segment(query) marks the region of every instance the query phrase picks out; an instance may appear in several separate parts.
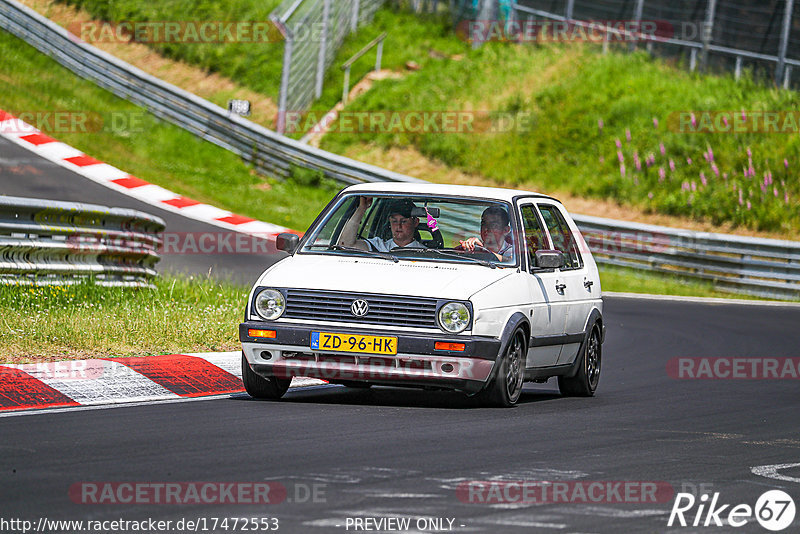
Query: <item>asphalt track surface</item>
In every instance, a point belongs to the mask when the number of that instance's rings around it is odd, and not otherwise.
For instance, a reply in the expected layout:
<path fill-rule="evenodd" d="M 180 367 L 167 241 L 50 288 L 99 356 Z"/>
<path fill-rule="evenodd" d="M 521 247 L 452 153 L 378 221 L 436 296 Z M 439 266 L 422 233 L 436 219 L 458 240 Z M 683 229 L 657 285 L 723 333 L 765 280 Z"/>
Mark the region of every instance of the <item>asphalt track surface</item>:
<path fill-rule="evenodd" d="M 651 503 L 560 502 L 551 504 L 463 502 L 456 489 L 466 481 L 664 481 L 676 491 L 720 492 L 720 503 L 753 505 L 765 490 L 782 488 L 800 503 L 800 467 L 779 471 L 795 481 L 776 480 L 751 473 L 753 466 L 798 463 L 800 398 L 796 380 L 680 380 L 667 376 L 667 361 L 678 356 L 796 357 L 800 310 L 606 298 L 607 331 L 600 388 L 595 398 L 563 398 L 552 383 L 526 386 L 520 405 L 511 409 L 480 408 L 456 393 L 390 388 L 352 390 L 333 385 L 289 392 L 281 402 L 254 401 L 243 395 L 223 399 L 0 418 L 0 464 L 3 517 L 113 520 L 248 517 L 276 517 L 282 532 L 346 532 L 347 517 L 453 518 L 456 532 L 720 532 L 733 528 L 666 528 L 673 500 Z M 67 494 L 75 482 L 112 482 L 151 483 L 207 481 L 230 482 L 277 482 L 287 487 L 288 501 L 270 505 L 228 504 L 222 505 L 76 504 Z M 756 524 L 748 524 L 737 532 L 768 532 Z M 316 483 L 316 503 L 305 499 Z M 797 532 L 798 519 L 786 532 Z"/>
<path fill-rule="evenodd" d="M 230 231 L 219 227 L 188 218 L 120 193 L 90 180 L 43 158 L 5 139 L 0 138 L 0 194 L 14 196 L 97 204 L 112 207 L 131 208 L 155 215 L 166 221 L 166 232 L 191 233 L 199 234 L 205 232 L 220 234 Z M 245 254 L 164 254 L 155 268 L 161 272 L 200 274 L 211 273 L 217 277 L 231 280 L 244 285 L 251 285 L 266 268 L 285 255 L 284 253 L 272 254 Z"/>
<path fill-rule="evenodd" d="M 667 363 L 676 357 L 798 357 L 800 309 L 661 301 L 606 297 L 607 330 L 600 387 L 595 398 L 563 398 L 553 383 L 526 386 L 520 405 L 511 409 L 483 409 L 456 393 L 390 388 L 354 390 L 332 385 L 289 392 L 281 402 L 257 402 L 244 395 L 190 402 L 43 413 L 0 418 L 0 519 L 139 520 L 149 518 L 174 521 L 164 532 L 187 532 L 174 526 L 179 519 L 204 520 L 208 529 L 216 517 L 219 532 L 232 532 L 218 526 L 224 517 L 278 518 L 280 532 L 355 532 L 347 518 L 408 518 L 413 532 L 421 519 L 453 519 L 453 532 L 768 532 L 752 520 L 744 527 L 666 527 L 674 495 L 656 502 L 584 502 L 573 495 L 563 503 L 519 502 L 518 492 L 498 503 L 472 502 L 457 490 L 472 481 L 538 482 L 664 482 L 675 492 L 719 493 L 719 504 L 753 504 L 765 490 L 784 489 L 800 506 L 800 394 L 797 380 L 695 380 L 670 378 Z M 75 484 L 115 482 L 147 483 L 206 482 L 275 482 L 286 488 L 287 499 L 275 504 L 86 504 L 68 493 Z M 0 174 L 3 193 L 54 197 L 70 187 L 66 182 L 55 187 L 39 175 L 24 178 L 26 187 Z M 83 182 L 70 199 L 109 204 L 109 199 Z M 782 480 L 753 474 L 754 466 L 798 464 L 778 471 Z M 32 157 L 0 146 L 3 160 Z M 143 209 L 136 200 L 121 201 L 112 204 Z M 67 172 L 53 166 L 47 176 L 58 177 Z M 695 505 L 686 515 L 691 524 L 697 509 Z M 784 532 L 797 532 L 799 518 Z M 3 530 L 21 532 L 8 523 Z"/>

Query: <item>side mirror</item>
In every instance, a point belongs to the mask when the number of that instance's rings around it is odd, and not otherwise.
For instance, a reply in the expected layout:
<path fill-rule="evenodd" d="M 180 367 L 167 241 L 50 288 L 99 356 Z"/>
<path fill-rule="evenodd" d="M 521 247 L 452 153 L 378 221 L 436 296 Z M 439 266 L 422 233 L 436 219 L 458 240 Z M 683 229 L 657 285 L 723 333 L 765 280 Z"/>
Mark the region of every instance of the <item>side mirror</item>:
<path fill-rule="evenodd" d="M 538 250 L 535 252 L 536 264 L 535 268 L 542 269 L 561 269 L 565 264 L 563 253 L 558 250 L 546 250 Z"/>
<path fill-rule="evenodd" d="M 296 234 L 288 233 L 281 233 L 276 236 L 276 248 L 291 254 L 295 251 L 299 243 L 299 238 Z"/>

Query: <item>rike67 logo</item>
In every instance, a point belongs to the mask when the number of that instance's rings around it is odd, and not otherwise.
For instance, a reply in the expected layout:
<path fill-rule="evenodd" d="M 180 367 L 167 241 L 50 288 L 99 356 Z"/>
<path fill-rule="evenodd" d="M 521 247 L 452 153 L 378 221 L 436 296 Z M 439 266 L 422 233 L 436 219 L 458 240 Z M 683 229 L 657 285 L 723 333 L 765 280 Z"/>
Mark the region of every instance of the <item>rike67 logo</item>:
<path fill-rule="evenodd" d="M 723 526 L 738 527 L 744 526 L 754 519 L 764 528 L 773 531 L 781 531 L 790 526 L 795 518 L 796 508 L 792 497 L 780 490 L 769 490 L 761 495 L 757 500 L 754 507 L 747 504 L 730 505 L 720 503 L 720 492 L 715 492 L 711 497 L 704 493 L 698 500 L 692 493 L 678 493 L 668 520 L 668 526 L 695 527 Z"/>

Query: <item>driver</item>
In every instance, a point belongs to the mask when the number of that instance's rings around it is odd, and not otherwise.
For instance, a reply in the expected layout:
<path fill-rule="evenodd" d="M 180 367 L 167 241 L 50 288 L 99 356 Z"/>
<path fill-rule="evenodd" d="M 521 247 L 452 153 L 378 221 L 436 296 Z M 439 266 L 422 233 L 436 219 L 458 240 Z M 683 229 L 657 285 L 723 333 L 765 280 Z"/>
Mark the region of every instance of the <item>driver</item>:
<path fill-rule="evenodd" d="M 342 230 L 339 245 L 354 247 L 364 250 L 374 250 L 380 252 L 388 252 L 395 248 L 426 248 L 415 237 L 415 232 L 419 223 L 418 217 L 412 216 L 412 211 L 416 206 L 408 199 L 401 199 L 393 201 L 390 206 L 388 219 L 393 237 L 385 240 L 378 236 L 365 240 L 356 238 L 357 230 L 363 218 L 373 199 L 365 197 L 360 197 L 358 208 Z"/>
<path fill-rule="evenodd" d="M 484 210 L 481 219 L 481 224 L 480 237 L 472 237 L 460 242 L 460 248 L 469 251 L 475 251 L 477 246 L 483 248 L 494 254 L 497 259 L 503 261 L 508 261 L 513 259 L 513 252 L 514 248 L 512 239 L 507 239 L 511 232 L 509 216 L 506 210 L 497 206 L 492 206 Z"/>

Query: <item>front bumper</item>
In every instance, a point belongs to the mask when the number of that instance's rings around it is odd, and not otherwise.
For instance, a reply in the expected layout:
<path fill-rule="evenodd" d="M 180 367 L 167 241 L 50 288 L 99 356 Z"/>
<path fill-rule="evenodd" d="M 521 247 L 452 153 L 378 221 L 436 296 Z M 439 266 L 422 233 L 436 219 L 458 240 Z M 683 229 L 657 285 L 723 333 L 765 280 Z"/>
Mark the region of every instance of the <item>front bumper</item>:
<path fill-rule="evenodd" d="M 476 336 L 449 336 L 430 334 L 397 333 L 359 328 L 325 327 L 250 321 L 240 324 L 239 335 L 245 356 L 253 371 L 263 376 L 291 377 L 296 376 L 312 377 L 330 381 L 353 381 L 387 385 L 432 387 L 461 390 L 471 394 L 480 391 L 491 375 L 501 343 L 499 339 Z M 371 354 L 315 351 L 310 348 L 311 333 L 315 331 L 333 331 L 339 333 L 397 337 L 397 354 L 392 356 Z M 464 344 L 464 351 L 436 350 L 435 342 L 448 342 Z M 248 329 L 268 329 L 276 332 L 274 338 L 250 337 Z"/>

